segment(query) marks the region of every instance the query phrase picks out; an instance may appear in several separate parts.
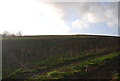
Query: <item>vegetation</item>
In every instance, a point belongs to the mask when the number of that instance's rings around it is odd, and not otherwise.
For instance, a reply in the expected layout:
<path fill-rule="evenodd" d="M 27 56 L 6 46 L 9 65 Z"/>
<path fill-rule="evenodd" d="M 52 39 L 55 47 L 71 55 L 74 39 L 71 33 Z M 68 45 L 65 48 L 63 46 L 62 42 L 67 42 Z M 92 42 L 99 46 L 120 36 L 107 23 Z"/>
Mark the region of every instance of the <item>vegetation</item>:
<path fill-rule="evenodd" d="M 18 36 L 22 36 L 22 35 L 21 31 L 20 31 L 15 34 L 16 33 L 11 33 L 7 31 L 2 32 L 4 33 L 0 33 L 0 36 L 4 37 L 2 38 L 7 37 L 13 37 Z"/>
<path fill-rule="evenodd" d="M 104 56 L 89 60 L 87 60 L 81 63 L 76 64 L 72 65 L 74 64 L 68 66 L 62 67 L 61 69 L 61 67 L 55 71 L 49 72 L 47 73 L 48 75 L 53 74 L 51 77 L 54 79 L 54 77 L 61 78 L 69 78 L 67 79 L 72 78 L 79 78 L 79 77 L 84 75 L 89 72 L 95 69 L 97 69 L 97 68 L 102 66 L 102 67 L 108 63 L 108 62 L 114 60 L 112 59 L 116 59 L 119 55 L 120 57 L 120 51 L 119 53 L 115 53 L 109 54 Z M 117 79 L 118 77 L 118 73 L 116 73 L 114 78 Z M 37 77 L 40 78 L 42 77 Z M 49 79 L 49 76 L 48 77 Z"/>
<path fill-rule="evenodd" d="M 53 72 L 48 72 L 48 75 L 47 76 L 53 79 L 57 79 L 62 78 L 63 74 L 63 72 L 55 71 L 51 71 Z"/>
<path fill-rule="evenodd" d="M 62 36 L 19 36 L 12 38 L 3 38 L 2 41 L 3 51 L 2 49 L 3 55 L 3 78 L 22 79 L 44 79 L 44 80 L 49 79 L 53 79 L 72 78 L 80 78 L 90 72 L 100 67 L 104 67 L 105 66 L 110 62 L 116 58 L 120 54 L 119 51 L 118 43 L 119 37 L 96 36 L 79 35 L 66 35 Z"/>
<path fill-rule="evenodd" d="M 120 81 L 120 73 L 116 73 L 113 75 L 113 79 L 119 79 Z"/>

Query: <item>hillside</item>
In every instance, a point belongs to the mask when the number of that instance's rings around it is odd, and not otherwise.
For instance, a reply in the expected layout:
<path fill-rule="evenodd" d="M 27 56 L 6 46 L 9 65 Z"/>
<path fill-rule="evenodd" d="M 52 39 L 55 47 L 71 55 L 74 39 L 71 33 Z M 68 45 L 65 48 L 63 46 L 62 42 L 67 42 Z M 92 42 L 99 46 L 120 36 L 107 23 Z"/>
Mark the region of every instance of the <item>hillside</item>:
<path fill-rule="evenodd" d="M 42 80 L 55 79 L 102 79 L 119 79 L 119 70 L 120 68 L 118 60 L 119 60 L 120 52 L 118 42 L 120 38 L 119 37 L 109 36 L 86 35 L 51 35 L 46 36 L 42 35 L 44 36 L 24 36 L 9 38 L 3 38 L 2 41 L 3 65 L 3 79 L 38 79 Z M 111 67 L 114 66 L 116 67 Z"/>

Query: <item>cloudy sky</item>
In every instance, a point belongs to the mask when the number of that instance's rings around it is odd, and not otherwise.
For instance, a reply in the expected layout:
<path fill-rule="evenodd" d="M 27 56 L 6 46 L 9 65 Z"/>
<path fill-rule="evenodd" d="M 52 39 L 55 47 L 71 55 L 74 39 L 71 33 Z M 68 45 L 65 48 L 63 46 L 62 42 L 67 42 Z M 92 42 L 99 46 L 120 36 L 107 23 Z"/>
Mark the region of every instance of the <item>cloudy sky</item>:
<path fill-rule="evenodd" d="M 17 33 L 15 32 L 21 31 L 23 35 L 53 35 L 80 34 L 86 34 L 113 35 L 118 35 L 118 3 L 116 2 L 41 2 L 37 0 L 0 0 L 0 32 L 2 32 L 6 30 L 12 33 Z"/>

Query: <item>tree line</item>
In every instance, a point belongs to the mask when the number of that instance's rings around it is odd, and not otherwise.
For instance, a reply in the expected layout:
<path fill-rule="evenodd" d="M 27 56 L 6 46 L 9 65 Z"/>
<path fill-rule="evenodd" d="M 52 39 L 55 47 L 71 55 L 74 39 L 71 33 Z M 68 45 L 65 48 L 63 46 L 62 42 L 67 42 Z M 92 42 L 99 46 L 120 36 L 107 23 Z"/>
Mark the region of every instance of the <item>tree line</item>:
<path fill-rule="evenodd" d="M 19 31 L 16 33 L 11 33 L 7 31 L 2 32 L 4 33 L 0 33 L 1 36 L 4 37 L 13 37 L 18 36 L 22 36 L 22 35 L 21 31 Z"/>

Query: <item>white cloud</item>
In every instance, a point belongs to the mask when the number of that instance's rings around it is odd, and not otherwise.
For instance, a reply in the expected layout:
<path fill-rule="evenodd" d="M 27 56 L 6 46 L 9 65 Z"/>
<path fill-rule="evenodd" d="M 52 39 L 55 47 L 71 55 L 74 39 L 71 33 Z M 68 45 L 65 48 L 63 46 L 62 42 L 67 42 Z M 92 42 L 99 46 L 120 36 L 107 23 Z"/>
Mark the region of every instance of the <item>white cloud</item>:
<path fill-rule="evenodd" d="M 11 31 L 9 32 L 18 31 L 22 31 L 22 33 L 27 35 L 32 34 L 69 34 L 67 33 L 71 31 L 71 29 L 66 23 L 66 21 L 68 21 L 71 19 L 73 19 L 72 23 L 71 21 L 71 26 L 72 28 L 81 30 L 82 29 L 91 27 L 91 24 L 104 23 L 109 27 L 116 27 L 118 24 L 118 10 L 117 12 L 118 7 L 117 3 L 111 2 L 113 3 L 108 2 L 110 3 L 90 2 L 60 2 L 42 3 L 36 1 L 38 0 L 0 0 L 0 32 L 6 30 Z M 73 14 L 75 15 L 70 15 Z"/>
<path fill-rule="evenodd" d="M 72 23 L 72 27 L 76 29 L 80 30 L 84 28 L 87 28 L 89 26 L 88 22 L 84 21 L 86 20 L 81 20 L 77 19 L 73 22 Z"/>
<path fill-rule="evenodd" d="M 31 0 L 0 0 L 0 26 L 1 30 L 0 32 L 5 31 L 3 30 L 7 30 L 11 32 L 15 31 L 15 32 L 19 31 L 23 31 L 21 32 L 26 35 L 32 34 L 36 35 L 35 34 L 65 34 L 70 30 L 68 26 L 66 24 L 61 18 L 61 14 L 57 13 L 54 7 L 52 7 L 52 6 L 45 3 L 38 3 L 34 0 L 35 1 Z"/>
<path fill-rule="evenodd" d="M 91 13 L 87 13 L 82 16 L 82 17 L 85 21 L 86 19 L 86 22 L 95 23 L 97 23 L 97 20 L 95 16 Z"/>
<path fill-rule="evenodd" d="M 117 27 L 118 23 L 118 3 L 116 2 L 100 2 L 102 3 L 98 2 L 75 2 L 69 3 L 71 2 L 66 3 L 62 2 L 64 3 L 51 3 L 54 7 L 60 10 L 61 10 L 62 16 L 65 21 L 69 21 L 68 20 L 70 16 L 68 17 L 69 16 L 65 16 L 71 14 L 71 12 L 73 13 L 77 14 L 75 16 L 79 17 L 76 19 L 81 20 L 83 21 L 79 21 L 79 25 L 82 25 L 78 27 L 78 20 L 77 22 L 76 20 L 72 22 L 74 23 L 76 22 L 77 23 L 76 27 L 80 28 L 83 27 L 81 28 L 85 27 L 86 29 L 86 24 L 86 23 L 92 23 L 90 24 L 104 23 L 109 27 Z M 71 11 L 70 13 L 69 8 Z M 82 22 L 87 22 L 85 23 Z"/>

